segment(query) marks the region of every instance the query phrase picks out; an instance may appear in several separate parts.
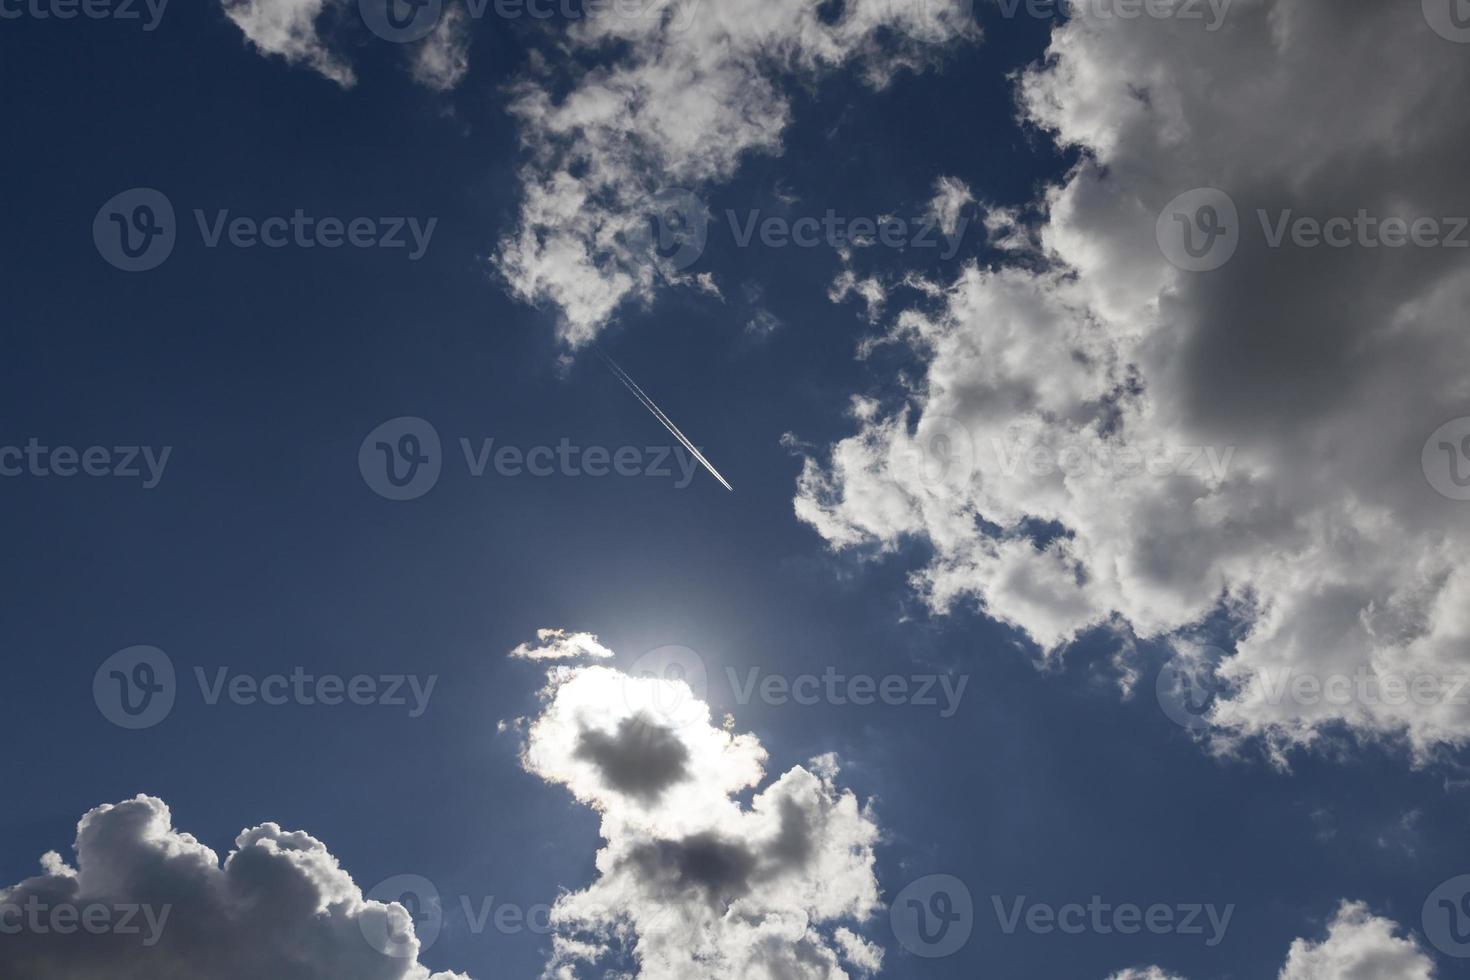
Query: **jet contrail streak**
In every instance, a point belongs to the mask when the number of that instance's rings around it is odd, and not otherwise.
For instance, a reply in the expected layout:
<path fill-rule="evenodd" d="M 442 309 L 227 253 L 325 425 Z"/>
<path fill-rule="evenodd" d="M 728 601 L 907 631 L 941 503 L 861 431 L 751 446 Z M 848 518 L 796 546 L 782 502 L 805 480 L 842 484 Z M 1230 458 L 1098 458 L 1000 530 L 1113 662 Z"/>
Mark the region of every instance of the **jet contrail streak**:
<path fill-rule="evenodd" d="M 695 446 L 643 391 L 619 365 L 597 345 L 593 348 L 614 374 L 638 399 L 681 443 L 708 471 L 716 480 L 728 490 L 733 492 L 733 488 L 730 484 Z"/>

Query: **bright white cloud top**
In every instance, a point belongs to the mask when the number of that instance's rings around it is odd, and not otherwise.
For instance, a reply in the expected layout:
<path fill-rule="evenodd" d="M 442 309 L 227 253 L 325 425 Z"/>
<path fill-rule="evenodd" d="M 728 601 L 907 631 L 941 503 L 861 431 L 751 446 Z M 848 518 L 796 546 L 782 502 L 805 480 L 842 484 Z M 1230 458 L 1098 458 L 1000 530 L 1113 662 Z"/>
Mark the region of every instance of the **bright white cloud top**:
<path fill-rule="evenodd" d="M 1317 943 L 1301 938 L 1292 944 L 1288 957 L 1278 976 L 1278 980 L 1349 980 L 1354 977 L 1370 980 L 1435 980 L 1434 964 L 1412 938 L 1399 935 L 1400 927 L 1390 920 L 1372 915 L 1362 903 L 1343 902 L 1330 924 L 1326 938 Z M 1130 969 L 1113 975 L 1109 980 L 1186 980 L 1156 967 Z"/>
<path fill-rule="evenodd" d="M 212 850 L 172 826 L 170 810 L 162 800 L 141 795 L 130 801 L 96 807 L 78 824 L 74 868 L 53 852 L 42 858 L 43 874 L 0 890 L 9 928 L 21 923 L 21 930 L 0 940 L 0 976 L 86 980 L 154 980 L 177 977 L 206 977 L 218 980 L 470 980 L 460 973 L 432 973 L 417 962 L 419 947 L 411 917 L 404 906 L 367 900 L 322 842 L 302 832 L 289 832 L 270 822 L 241 832 L 223 865 Z M 98 934 L 82 927 L 89 909 L 107 909 L 109 929 Z M 51 929 L 55 911 L 73 909 L 69 931 Z M 43 924 L 39 929 L 24 925 L 32 919 Z"/>
<path fill-rule="evenodd" d="M 879 829 L 869 808 L 837 786 L 838 764 L 829 756 L 792 769 L 757 791 L 747 807 L 734 797 L 765 782 L 766 752 L 753 734 L 738 734 L 712 725 L 708 708 L 683 681 L 630 676 L 611 667 L 553 667 L 542 695 L 543 711 L 528 724 L 522 759 L 527 770 L 570 791 L 579 801 L 601 813 L 603 845 L 597 855 L 598 877 L 588 888 L 561 896 L 553 908 L 554 952 L 545 975 L 556 980 L 603 975 L 601 970 L 632 958 L 640 980 L 799 980 L 828 980 L 865 975 L 880 966 L 883 952 L 853 931 L 881 909 L 873 865 Z"/>
<path fill-rule="evenodd" d="M 510 656 L 515 659 L 540 660 L 571 660 L 587 657 L 598 659 L 613 658 L 613 652 L 601 644 L 595 634 L 584 632 L 572 632 L 556 628 L 537 629 L 537 644 L 522 643 L 511 651 Z"/>
<path fill-rule="evenodd" d="M 885 342 L 907 346 L 924 365 L 900 402 L 854 397 L 855 434 L 805 463 L 794 506 L 833 548 L 885 552 L 918 538 L 934 548 L 912 583 L 938 613 L 969 601 L 1025 633 L 1048 653 L 1099 627 L 1158 641 L 1186 637 L 1222 609 L 1243 626 L 1224 673 L 1236 683 L 1209 716 L 1220 748 L 1255 739 L 1284 755 L 1342 726 L 1364 735 L 1405 738 L 1420 758 L 1470 737 L 1470 699 L 1453 696 L 1456 680 L 1470 672 L 1470 527 L 1463 504 L 1434 492 L 1420 467 L 1425 440 L 1446 420 L 1470 414 L 1470 339 L 1462 319 L 1470 289 L 1462 248 L 1271 248 L 1256 211 L 1318 217 L 1470 215 L 1470 189 L 1462 178 L 1470 124 L 1457 102 L 1470 76 L 1465 50 L 1434 35 L 1416 4 L 1345 4 L 1334 0 L 1240 0 L 1222 30 L 1178 18 L 1097 17 L 1085 3 L 1055 29 L 1047 62 L 1020 78 L 1022 114 L 1082 159 L 1045 197 L 1038 249 L 1014 264 L 1015 238 L 997 266 L 971 264 L 952 281 L 920 283 L 910 307 L 895 316 Z M 1238 251 L 1213 271 L 1183 272 L 1165 260 L 1155 233 L 1169 202 L 1197 188 L 1223 188 L 1238 208 Z M 1269 698 L 1253 680 L 1272 670 L 1313 677 L 1428 678 L 1439 686 L 1431 704 L 1401 697 Z"/>
<path fill-rule="evenodd" d="M 873 85 L 882 86 L 900 68 L 921 66 L 947 43 L 975 33 L 967 0 L 927 0 L 917 3 L 882 0 L 848 0 L 835 22 L 824 20 L 818 0 L 657 0 L 640 6 L 640 16 L 605 15 L 577 22 L 567 33 L 566 43 L 580 52 L 610 53 L 620 44 L 627 50 L 608 65 L 581 74 L 562 98 L 552 95 L 564 82 L 547 64 L 523 82 L 511 107 L 520 120 L 531 160 L 522 172 L 523 198 L 517 228 L 502 241 L 496 263 L 516 297 L 555 308 L 560 336 L 573 349 L 589 343 L 625 301 L 650 301 L 661 284 L 710 288 L 683 270 L 697 256 L 681 254 L 671 262 L 650 247 L 649 222 L 655 218 L 696 230 L 708 218 L 695 191 L 732 176 L 746 153 L 778 153 L 792 110 L 784 81 L 854 64 Z"/>

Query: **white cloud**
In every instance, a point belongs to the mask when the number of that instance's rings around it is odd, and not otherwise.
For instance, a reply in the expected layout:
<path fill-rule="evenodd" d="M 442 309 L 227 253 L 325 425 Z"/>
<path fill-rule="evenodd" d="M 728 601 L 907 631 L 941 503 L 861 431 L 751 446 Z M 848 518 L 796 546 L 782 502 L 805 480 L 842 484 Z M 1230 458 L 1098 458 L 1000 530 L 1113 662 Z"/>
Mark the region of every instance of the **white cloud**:
<path fill-rule="evenodd" d="M 958 178 L 950 177 L 939 177 L 934 184 L 935 195 L 929 206 L 928 213 L 934 219 L 947 238 L 954 238 L 959 231 L 961 214 L 967 205 L 975 203 L 974 195 L 968 186 Z"/>
<path fill-rule="evenodd" d="M 250 43 L 263 54 L 278 56 L 290 63 L 309 67 L 346 89 L 356 85 L 356 74 L 347 62 L 329 48 L 318 32 L 318 22 L 327 10 L 337 11 L 344 6 L 344 0 L 221 0 L 225 13 L 242 31 Z"/>
<path fill-rule="evenodd" d="M 25 926 L 0 943 L 0 975 L 63 980 L 161 980 L 178 977 L 208 977 L 212 980 L 340 980 L 469 980 L 459 973 L 432 973 L 417 962 L 418 944 L 408 912 L 400 905 L 368 901 L 320 840 L 267 823 L 241 832 L 223 865 L 212 850 L 172 826 L 170 810 L 162 800 L 141 795 L 130 801 L 95 808 L 78 824 L 74 869 L 53 853 L 43 858 L 43 874 L 0 890 L 0 903 L 11 926 L 35 919 L 42 927 Z M 118 929 L 96 934 L 77 928 L 63 934 L 48 928 L 52 909 L 108 908 Z M 388 946 L 403 956 L 387 956 L 369 940 L 374 935 L 401 937 L 402 945 Z M 159 928 L 151 930 L 148 915 L 120 911 L 129 907 L 147 907 Z M 124 932 L 141 926 L 141 934 Z"/>
<path fill-rule="evenodd" d="M 1390 920 L 1372 915 L 1363 903 L 1343 902 L 1330 925 L 1326 938 L 1317 943 L 1300 938 L 1293 942 L 1286 962 L 1279 974 L 1279 980 L 1433 980 L 1435 973 L 1433 963 L 1412 938 L 1399 935 L 1400 927 Z M 1184 980 L 1157 967 L 1130 969 L 1113 975 L 1109 980 Z"/>
<path fill-rule="evenodd" d="M 357 84 L 357 74 L 349 59 L 342 52 L 337 36 L 349 21 L 358 20 L 357 26 L 374 43 L 397 47 L 398 43 L 377 38 L 359 21 L 357 0 L 219 0 L 226 16 L 242 30 L 249 44 L 264 55 L 280 57 L 290 64 L 309 68 L 348 90 Z M 412 76 L 417 83 L 439 92 L 449 92 L 458 86 L 469 70 L 470 20 L 466 8 L 455 0 L 450 0 L 426 37 L 404 46 Z"/>
<path fill-rule="evenodd" d="M 1287 961 L 1280 974 L 1280 980 L 1348 980 L 1358 977 L 1380 980 L 1432 980 L 1435 974 L 1433 963 L 1411 936 L 1400 937 L 1398 924 L 1384 918 L 1373 916 L 1362 903 L 1343 902 L 1329 928 L 1327 937 L 1317 944 L 1300 938 L 1292 944 Z"/>
<path fill-rule="evenodd" d="M 919 67 L 941 45 L 976 33 L 966 0 L 895 3 L 888 0 L 848 0 L 836 22 L 824 20 L 814 0 L 723 0 L 719 3 L 670 0 L 654 4 L 641 16 L 608 15 L 577 22 L 565 42 L 579 51 L 604 53 L 627 46 L 610 64 L 580 73 L 564 96 L 552 95 L 565 84 L 541 62 L 539 74 L 522 82 L 513 105 L 532 159 L 522 172 L 523 198 L 517 228 L 501 242 L 495 264 L 518 299 L 555 307 L 560 338 L 573 348 L 588 344 L 625 301 L 650 302 L 659 284 L 694 284 L 685 270 L 697 258 L 699 247 L 686 250 L 673 262 L 650 246 L 649 222 L 670 205 L 658 195 L 675 187 L 693 192 L 733 176 L 746 153 L 778 153 L 791 110 L 785 81 L 856 63 L 869 83 L 880 86 L 902 67 Z M 677 209 L 682 223 L 697 225 L 708 218 L 696 198 L 686 197 Z"/>
<path fill-rule="evenodd" d="M 415 80 L 426 87 L 441 92 L 447 92 L 457 88 L 469 70 L 469 50 L 471 39 L 468 14 L 465 7 L 455 4 L 447 7 L 433 31 L 416 46 L 412 64 L 412 73 Z"/>
<path fill-rule="evenodd" d="M 711 725 L 709 710 L 682 681 L 628 675 L 603 666 L 553 668 L 543 695 L 544 709 L 528 728 L 522 759 L 527 770 L 566 788 L 603 817 L 596 878 L 586 889 L 562 895 L 553 908 L 554 950 L 544 976 L 563 980 L 593 974 L 631 958 L 640 980 L 724 980 L 730 976 L 761 980 L 835 980 L 876 970 L 883 953 L 849 928 L 867 921 L 879 907 L 872 852 L 879 832 L 872 815 L 851 793 L 836 788 L 836 760 L 824 757 L 764 785 L 766 753 L 755 736 Z M 755 789 L 747 806 L 735 797 Z"/>
<path fill-rule="evenodd" d="M 1224 29 L 1209 33 L 1198 20 L 1096 17 L 1087 4 L 1055 29 L 1048 61 L 1021 77 L 1024 112 L 1083 158 L 1047 198 L 1036 250 L 1010 239 L 1016 265 L 966 268 L 954 282 L 925 284 L 882 342 L 906 344 L 924 365 L 901 406 L 859 398 L 858 432 L 802 468 L 795 509 L 836 548 L 896 549 L 905 539 L 924 538 L 935 550 L 913 583 L 937 612 L 971 599 L 1052 651 L 1099 627 L 1161 641 L 1184 637 L 1222 608 L 1244 625 L 1225 674 L 1238 682 L 1272 668 L 1311 674 L 1456 678 L 1470 670 L 1470 531 L 1461 508 L 1427 486 L 1419 460 L 1426 438 L 1446 419 L 1470 414 L 1470 336 L 1462 329 L 1470 278 L 1456 249 L 1268 249 L 1254 209 L 1292 208 L 1297 215 L 1470 216 L 1470 190 L 1461 177 L 1470 126 L 1454 99 L 1470 79 L 1463 49 L 1432 34 L 1415 5 L 1342 4 L 1336 0 L 1239 0 Z M 1470 708 L 1461 704 L 1271 702 L 1245 686 L 1217 702 L 1212 718 L 1220 749 L 1261 738 L 1283 756 L 1341 724 L 1371 736 L 1405 736 L 1420 757 L 1470 736 Z M 1154 234 L 1161 209 L 1183 192 L 1204 186 L 1228 190 L 1240 209 L 1241 245 L 1231 262 L 1209 273 L 1183 273 L 1165 262 Z"/>
<path fill-rule="evenodd" d="M 563 629 L 543 628 L 537 630 L 538 647 L 524 642 L 510 652 L 511 658 L 533 660 L 564 660 L 588 657 L 598 659 L 612 658 L 613 652 L 599 642 L 597 635 L 586 632 L 569 632 Z"/>

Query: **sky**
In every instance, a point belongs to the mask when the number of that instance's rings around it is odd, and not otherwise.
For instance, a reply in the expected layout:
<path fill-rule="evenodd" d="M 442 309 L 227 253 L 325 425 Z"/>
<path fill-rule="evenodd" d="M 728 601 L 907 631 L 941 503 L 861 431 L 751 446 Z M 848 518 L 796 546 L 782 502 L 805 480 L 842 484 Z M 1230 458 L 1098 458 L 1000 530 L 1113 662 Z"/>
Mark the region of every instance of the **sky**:
<path fill-rule="evenodd" d="M 1469 195 L 1464 182 L 1470 10 L 1461 0 L 1085 0 L 485 0 L 0 0 L 0 85 L 5 123 L 0 447 L 9 805 L 0 811 L 0 976 L 17 978 L 855 980 L 871 977 L 1129 980 L 1420 980 L 1470 975 L 1470 570 Z"/>

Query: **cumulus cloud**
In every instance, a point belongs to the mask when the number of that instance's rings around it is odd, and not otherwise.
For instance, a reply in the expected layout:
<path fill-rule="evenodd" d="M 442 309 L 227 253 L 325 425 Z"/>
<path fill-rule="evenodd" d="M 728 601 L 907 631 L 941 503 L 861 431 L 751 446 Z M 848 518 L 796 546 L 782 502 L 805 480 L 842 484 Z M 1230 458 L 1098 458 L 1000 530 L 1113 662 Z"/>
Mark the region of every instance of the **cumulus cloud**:
<path fill-rule="evenodd" d="M 588 632 L 571 632 L 557 628 L 543 628 L 536 631 L 539 645 L 533 646 L 529 643 L 522 643 L 511 651 L 510 656 L 516 659 L 539 660 L 566 660 L 586 657 L 601 659 L 612 658 L 613 652 L 600 643 L 596 635 Z"/>
<path fill-rule="evenodd" d="M 74 868 L 53 852 L 42 858 L 43 874 L 0 890 L 0 905 L 10 933 L 0 945 L 0 975 L 58 980 L 162 980 L 205 976 L 215 980 L 340 980 L 470 980 L 458 973 L 432 973 L 416 961 L 419 947 L 410 913 L 399 904 L 368 901 L 320 840 L 267 823 L 241 832 L 223 865 L 213 851 L 172 826 L 171 813 L 163 800 L 141 795 L 131 800 L 92 809 L 78 823 Z M 70 909 L 77 913 L 66 933 L 50 927 L 55 922 Z M 108 929 L 93 931 L 75 925 L 90 916 Z"/>
<path fill-rule="evenodd" d="M 447 7 L 433 31 L 417 45 L 413 56 L 412 73 L 415 80 L 426 87 L 441 92 L 447 92 L 457 88 L 469 70 L 469 50 L 471 39 L 468 14 L 465 7 L 454 5 Z"/>
<path fill-rule="evenodd" d="M 1434 964 L 1412 937 L 1400 936 L 1400 927 L 1390 920 L 1372 915 L 1363 903 L 1343 902 L 1330 925 L 1326 938 L 1318 942 L 1298 938 L 1291 946 L 1287 960 L 1277 977 L 1284 980 L 1435 980 Z M 1113 975 L 1109 980 L 1185 980 L 1156 967 L 1131 969 Z"/>
<path fill-rule="evenodd" d="M 1372 915 L 1363 903 L 1343 902 L 1330 926 L 1327 937 L 1317 944 L 1300 938 L 1292 944 L 1287 961 L 1280 974 L 1280 980 L 1339 980 L 1356 977 L 1372 977 L 1378 980 L 1433 980 L 1435 972 L 1432 962 L 1411 936 L 1399 936 L 1399 926 L 1390 920 Z"/>
<path fill-rule="evenodd" d="M 961 214 L 966 206 L 975 203 L 973 192 L 963 181 L 953 177 L 940 177 L 935 182 L 934 188 L 935 194 L 928 208 L 928 213 L 936 222 L 946 237 L 953 238 L 959 232 Z"/>
<path fill-rule="evenodd" d="M 241 29 L 248 43 L 262 54 L 281 58 L 289 64 L 310 68 L 347 90 L 357 85 L 357 74 L 349 59 L 343 53 L 336 37 L 347 18 L 357 18 L 357 0 L 219 0 L 227 17 Z M 445 93 L 457 87 L 468 72 L 470 36 L 468 9 L 456 2 L 447 2 L 429 33 L 406 45 L 411 75 L 418 84 Z"/>
<path fill-rule="evenodd" d="M 554 948 L 544 976 L 567 980 L 633 964 L 640 980 L 720 980 L 736 976 L 762 980 L 833 980 L 872 973 L 882 964 L 882 950 L 853 931 L 880 908 L 873 863 L 879 831 L 870 809 L 836 785 L 837 760 L 827 756 L 766 783 L 766 753 L 756 737 L 712 725 L 708 708 L 682 680 L 632 676 L 603 666 L 553 667 L 542 695 L 543 708 L 527 727 L 521 760 L 528 771 L 566 788 L 581 802 L 600 813 L 603 844 L 596 858 L 597 877 L 586 889 L 561 895 L 553 908 Z M 753 789 L 748 805 L 736 797 Z"/>
<path fill-rule="evenodd" d="M 855 434 L 804 462 L 795 511 L 834 547 L 893 552 L 913 538 L 932 545 L 932 559 L 912 575 L 916 589 L 938 613 L 969 601 L 1055 652 L 1091 629 L 1164 642 L 1187 637 L 1220 611 L 1237 623 L 1239 639 L 1220 670 L 1229 685 L 1209 715 L 1222 751 L 1245 739 L 1269 745 L 1280 759 L 1336 730 L 1407 739 L 1420 758 L 1470 735 L 1470 709 L 1450 688 L 1470 667 L 1470 528 L 1461 505 L 1433 492 L 1420 467 L 1424 442 L 1445 420 L 1470 413 L 1470 336 L 1462 329 L 1470 277 L 1456 248 L 1272 248 L 1256 211 L 1314 216 L 1440 217 L 1470 214 L 1470 189 L 1461 178 L 1470 125 L 1454 100 L 1470 78 L 1463 48 L 1433 34 L 1416 6 L 1305 0 L 1239 0 L 1219 31 L 1179 17 L 1103 18 L 1088 4 L 1055 28 L 1047 59 L 1019 79 L 1023 115 L 1081 158 L 1040 203 L 1046 216 L 1036 232 L 1001 238 L 1014 259 L 994 268 L 972 263 L 952 281 L 922 284 L 879 342 L 905 345 L 923 365 L 897 402 L 854 398 Z M 1166 261 L 1158 240 L 1159 217 L 1174 200 L 1195 188 L 1223 189 L 1238 208 L 1238 250 L 1221 268 L 1188 273 Z M 1270 670 L 1314 677 L 1431 678 L 1442 683 L 1433 704 L 1381 697 L 1320 700 L 1268 697 L 1251 680 Z M 1010 215 L 989 230 L 1005 237 Z"/>
<path fill-rule="evenodd" d="M 686 270 L 697 259 L 708 214 L 696 194 L 707 185 L 732 177 L 746 153 L 778 153 L 792 109 L 785 81 L 853 64 L 872 85 L 882 86 L 901 67 L 918 68 L 948 43 L 976 34 L 970 3 L 963 0 L 899 3 L 888 0 L 848 0 L 833 21 L 817 0 L 727 0 L 655 0 L 635 15 L 613 13 L 580 21 L 567 33 L 566 42 L 575 52 L 614 55 L 607 64 L 565 78 L 544 66 L 521 83 L 513 103 L 531 159 L 521 174 L 523 197 L 516 229 L 502 240 L 495 263 L 514 295 L 526 302 L 553 306 L 561 339 L 574 349 L 590 342 L 623 302 L 651 300 L 659 284 L 698 284 Z"/>
<path fill-rule="evenodd" d="M 289 63 L 308 67 L 345 88 L 353 87 L 357 80 L 353 68 L 329 47 L 318 31 L 318 22 L 329 8 L 334 13 L 344 6 L 343 0 L 221 0 L 225 13 L 243 32 L 248 42 L 264 55 L 280 57 Z"/>

